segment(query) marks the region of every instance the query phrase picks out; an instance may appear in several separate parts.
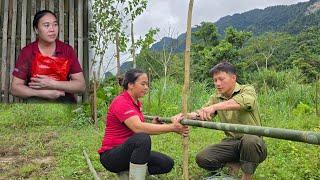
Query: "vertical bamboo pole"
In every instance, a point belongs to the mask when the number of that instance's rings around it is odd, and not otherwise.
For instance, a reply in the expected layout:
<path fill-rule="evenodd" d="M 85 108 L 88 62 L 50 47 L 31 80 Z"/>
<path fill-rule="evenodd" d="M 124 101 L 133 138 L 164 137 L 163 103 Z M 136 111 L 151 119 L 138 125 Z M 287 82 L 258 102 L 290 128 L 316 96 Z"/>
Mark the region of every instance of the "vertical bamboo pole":
<path fill-rule="evenodd" d="M 54 1 L 53 0 L 49 0 L 49 10 L 53 12 L 54 12 Z"/>
<path fill-rule="evenodd" d="M 188 110 L 187 107 L 189 89 L 190 69 L 190 57 L 191 37 L 191 26 L 192 14 L 193 4 L 194 0 L 190 0 L 189 3 L 188 15 L 187 22 L 187 31 L 186 40 L 185 59 L 185 69 L 184 84 L 182 94 L 182 110 L 184 117 L 187 117 Z M 188 180 L 189 179 L 188 166 L 188 137 L 183 137 L 183 178 L 184 180 Z"/>
<path fill-rule="evenodd" d="M 45 8 L 45 2 L 46 4 L 45 0 L 41 0 L 40 5 L 40 10 L 44 10 Z"/>
<path fill-rule="evenodd" d="M 11 28 L 11 39 L 10 52 L 9 57 L 10 55 L 10 69 L 9 74 L 7 74 L 10 78 L 10 79 L 7 85 L 8 90 L 9 92 L 9 88 L 11 81 L 12 83 L 12 76 L 10 75 L 11 71 L 12 73 L 14 68 L 15 62 L 15 55 L 16 37 L 17 19 L 17 0 L 12 0 L 12 11 Z M 13 97 L 11 94 L 9 97 L 9 102 L 13 102 Z"/>
<path fill-rule="evenodd" d="M 11 55 L 10 57 L 11 49 L 11 40 L 12 24 L 13 8 L 13 1 L 11 0 L 9 1 L 8 14 L 8 28 L 7 33 L 8 31 L 7 38 L 8 36 L 7 45 L 7 61 L 6 59 L 7 65 L 7 69 L 4 71 L 6 71 L 5 84 L 4 95 L 5 101 L 3 102 L 8 103 L 13 100 L 11 99 L 13 98 L 9 98 L 10 95 L 9 94 L 10 74 L 10 67 L 11 61 L 10 63 Z"/>
<path fill-rule="evenodd" d="M 83 67 L 83 0 L 78 0 L 78 56 L 81 67 Z"/>
<path fill-rule="evenodd" d="M 4 92 L 5 102 L 8 103 L 12 102 L 13 98 L 12 97 L 10 98 L 9 88 L 11 76 L 10 75 L 11 55 L 11 51 L 12 33 L 12 29 L 13 7 L 13 0 L 9 0 L 9 4 L 8 11 L 9 11 L 8 16 L 8 31 L 7 38 L 8 36 L 7 45 L 7 61 L 6 59 L 7 65 L 5 81 L 5 87 Z"/>
<path fill-rule="evenodd" d="M 17 5 L 18 6 L 17 11 L 17 28 L 16 26 L 17 31 L 16 33 L 18 37 L 15 39 L 17 39 L 15 45 L 16 43 L 15 50 L 15 64 L 21 50 L 26 44 L 27 25 L 27 18 L 26 20 L 27 14 L 27 1 L 16 1 L 18 2 Z M 22 99 L 18 97 L 14 97 L 13 100 L 15 102 L 22 102 Z M 20 5 L 20 9 L 19 7 Z M 19 37 L 20 35 L 20 39 Z"/>
<path fill-rule="evenodd" d="M 84 4 L 83 0 L 79 0 L 77 1 L 78 3 L 78 56 L 79 62 L 82 68 L 83 68 L 83 2 Z M 81 99 L 78 95 L 77 102 L 80 103 L 81 103 Z"/>
<path fill-rule="evenodd" d="M 59 0 L 59 39 L 60 41 L 64 41 L 64 0 Z"/>
<path fill-rule="evenodd" d="M 84 0 L 83 5 L 84 9 L 83 7 L 83 50 L 84 48 L 83 55 L 83 71 L 86 84 L 88 84 L 89 80 L 89 51 L 90 49 L 88 37 L 89 37 L 89 22 L 90 24 L 89 15 L 90 10 L 91 12 L 89 5 L 88 0 Z M 87 103 L 89 94 L 87 89 L 84 94 L 82 96 L 82 100 Z"/>
<path fill-rule="evenodd" d="M 30 15 L 31 19 L 31 24 L 30 22 L 31 26 L 31 42 L 35 40 L 36 38 L 35 33 L 33 29 L 33 25 L 32 24 L 34 16 L 36 13 L 36 0 L 30 0 L 32 1 L 31 4 L 31 17 Z"/>
<path fill-rule="evenodd" d="M 49 10 L 49 4 L 50 0 L 44 0 L 45 2 L 45 9 Z"/>
<path fill-rule="evenodd" d="M 92 70 L 92 62 L 93 64 L 92 58 L 94 55 L 93 56 L 93 51 L 90 47 L 89 51 L 88 60 L 88 80 L 92 79 L 93 78 L 92 75 L 93 77 Z M 88 19 L 89 23 L 93 21 L 92 6 L 92 0 L 88 0 Z M 89 43 L 89 47 L 93 46 L 91 41 L 87 42 Z M 88 33 L 88 37 L 89 36 L 94 32 L 89 31 Z"/>
<path fill-rule="evenodd" d="M 69 0 L 69 45 L 71 45 L 74 49 L 74 0 Z"/>
<path fill-rule="evenodd" d="M 3 23 L 3 27 L 2 34 L 3 32 L 2 39 L 2 58 L 1 75 L 1 88 L 0 95 L 1 97 L 2 96 L 2 92 L 4 92 L 6 84 L 5 82 L 7 69 L 7 41 L 8 23 L 8 14 L 9 0 L 4 0 L 4 8 Z M 3 101 L 1 102 L 5 102 L 5 97 L 2 99 L 0 96 L 0 98 Z"/>
<path fill-rule="evenodd" d="M 2 11 L 2 6 L 4 2 L 0 1 L 0 27 L 2 31 L 2 24 L 3 26 L 2 22 L 3 20 L 3 16 L 4 8 Z M 2 79 L 2 72 L 1 74 L 2 70 L 2 68 L 0 65 L 0 104 L 2 101 L 2 97 L 1 99 L 2 95 L 2 82 L 1 77 Z M 2 46 L 3 35 L 0 39 L 1 39 L 0 46 L 1 49 L 0 50 L 1 57 L 0 60 L 1 63 L 0 64 L 2 64 L 2 48 L 3 44 Z"/>
<path fill-rule="evenodd" d="M 4 2 L 0 1 L 0 15 L 2 15 L 3 12 L 3 10 L 2 10 L 2 4 Z M 2 20 L 2 16 L 0 16 L 0 20 Z M 1 21 L 0 21 L 1 22 Z M 0 24 L 1 24 L 1 23 Z"/>
<path fill-rule="evenodd" d="M 26 30 L 27 26 L 27 21 L 26 23 L 27 19 L 26 20 L 27 12 L 27 2 L 28 1 L 24 0 L 22 2 L 22 8 L 21 23 L 21 48 L 22 48 L 26 46 L 26 34 L 27 34 Z"/>

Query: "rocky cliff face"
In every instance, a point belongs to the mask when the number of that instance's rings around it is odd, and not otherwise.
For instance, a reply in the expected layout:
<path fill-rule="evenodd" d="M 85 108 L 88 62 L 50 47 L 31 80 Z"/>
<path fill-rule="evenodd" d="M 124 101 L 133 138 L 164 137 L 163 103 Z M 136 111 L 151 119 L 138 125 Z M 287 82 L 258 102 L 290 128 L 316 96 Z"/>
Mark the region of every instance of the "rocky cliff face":
<path fill-rule="evenodd" d="M 318 1 L 316 2 L 307 8 L 306 12 L 304 13 L 307 15 L 313 14 L 319 10 L 320 8 L 320 1 Z"/>

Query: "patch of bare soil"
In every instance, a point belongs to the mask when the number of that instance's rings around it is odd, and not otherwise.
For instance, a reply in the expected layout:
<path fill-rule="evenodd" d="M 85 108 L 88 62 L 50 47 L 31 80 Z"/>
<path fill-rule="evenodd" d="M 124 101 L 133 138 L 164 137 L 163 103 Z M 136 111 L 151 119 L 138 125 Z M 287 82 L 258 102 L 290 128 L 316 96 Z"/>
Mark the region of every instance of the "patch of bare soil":
<path fill-rule="evenodd" d="M 20 149 L 24 146 L 20 143 L 13 141 L 11 142 L 5 142 L 4 145 L 0 146 L 0 180 L 9 179 L 13 178 L 14 179 L 38 177 L 48 174 L 55 166 L 55 160 L 54 156 L 51 156 L 51 150 L 48 150 L 48 156 L 40 157 L 34 157 L 36 156 L 28 157 L 20 153 Z M 49 144 L 51 140 L 59 138 L 57 132 L 48 132 L 41 135 L 41 140 L 44 145 Z M 25 137 L 25 142 L 29 141 L 29 137 Z"/>

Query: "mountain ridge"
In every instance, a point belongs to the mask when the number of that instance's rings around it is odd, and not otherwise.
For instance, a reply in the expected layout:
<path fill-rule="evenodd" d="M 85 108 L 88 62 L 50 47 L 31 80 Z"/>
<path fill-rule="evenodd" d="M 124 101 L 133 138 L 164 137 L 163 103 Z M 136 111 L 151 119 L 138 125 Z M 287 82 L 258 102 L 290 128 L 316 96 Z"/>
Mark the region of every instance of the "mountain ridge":
<path fill-rule="evenodd" d="M 262 34 L 266 32 L 286 32 L 290 33 L 295 34 L 299 33 L 307 27 L 316 26 L 320 26 L 320 0 L 311 0 L 304 2 L 300 2 L 296 4 L 288 5 L 279 5 L 267 7 L 263 9 L 255 9 L 241 13 L 237 13 L 232 15 L 224 16 L 214 23 L 216 26 L 219 34 L 223 36 L 224 32 L 226 28 L 231 26 L 237 30 L 246 31 L 251 31 L 254 35 L 258 35 Z M 186 34 L 182 33 L 176 39 L 169 37 L 164 37 L 158 42 L 152 45 L 150 49 L 154 51 L 161 51 L 164 49 L 168 51 L 179 52 L 183 52 L 185 48 L 185 38 Z M 197 27 L 193 27 L 191 31 L 196 31 Z"/>

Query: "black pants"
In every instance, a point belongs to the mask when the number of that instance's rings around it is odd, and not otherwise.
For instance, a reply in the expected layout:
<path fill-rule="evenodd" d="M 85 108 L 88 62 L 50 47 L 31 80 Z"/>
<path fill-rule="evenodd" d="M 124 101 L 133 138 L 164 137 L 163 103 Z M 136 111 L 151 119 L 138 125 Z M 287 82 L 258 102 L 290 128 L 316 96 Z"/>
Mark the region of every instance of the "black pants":
<path fill-rule="evenodd" d="M 143 164 L 147 163 L 148 169 L 149 174 L 161 174 L 170 172 L 174 165 L 174 161 L 168 156 L 164 154 L 157 152 L 151 151 L 151 139 L 149 135 L 144 133 L 137 133 L 129 138 L 126 142 L 121 145 L 114 148 L 106 151 L 100 154 L 100 161 L 105 168 L 110 171 L 116 173 L 123 171 L 129 170 L 129 163 L 139 164 Z"/>
<path fill-rule="evenodd" d="M 231 138 L 223 139 L 219 144 L 215 144 L 207 147 L 197 154 L 196 159 L 197 164 L 201 167 L 208 170 L 213 171 L 217 170 L 223 167 L 227 163 L 232 163 L 239 162 L 241 166 L 242 171 L 246 173 L 253 174 L 259 164 L 265 160 L 267 156 L 267 148 L 262 138 L 254 135 L 244 135 L 241 139 Z"/>

